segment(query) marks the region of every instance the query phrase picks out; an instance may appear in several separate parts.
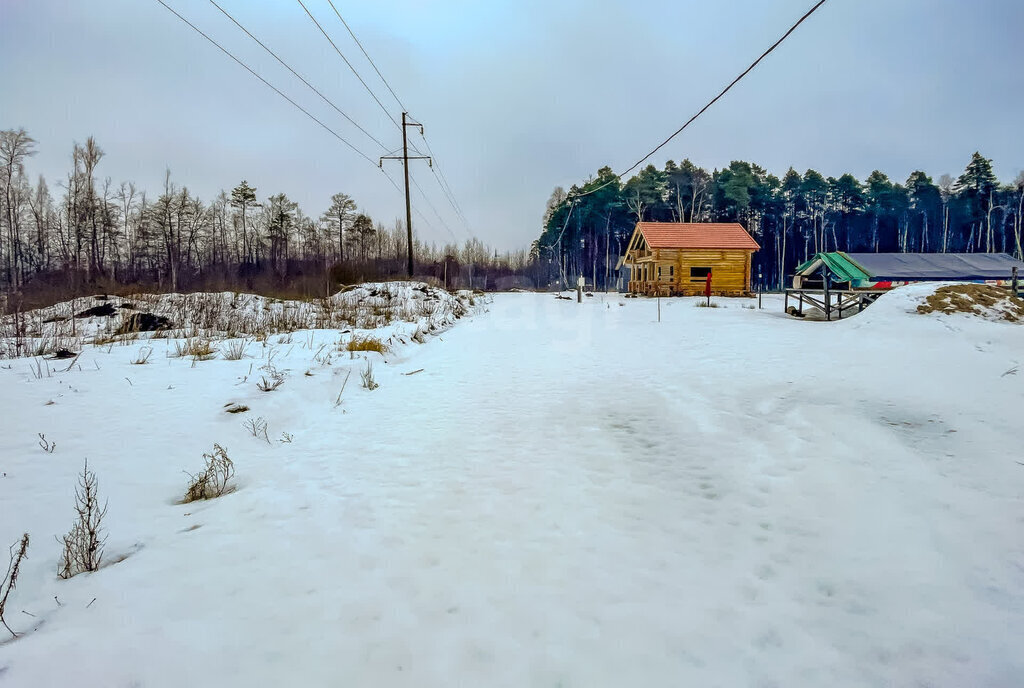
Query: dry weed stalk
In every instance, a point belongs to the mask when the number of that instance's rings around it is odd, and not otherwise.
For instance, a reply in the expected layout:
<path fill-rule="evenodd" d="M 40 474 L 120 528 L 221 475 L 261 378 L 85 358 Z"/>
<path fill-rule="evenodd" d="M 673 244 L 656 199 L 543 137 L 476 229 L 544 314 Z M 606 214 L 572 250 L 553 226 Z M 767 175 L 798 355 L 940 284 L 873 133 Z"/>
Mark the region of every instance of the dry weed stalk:
<path fill-rule="evenodd" d="M 268 424 L 262 416 L 248 419 L 244 424 L 244 426 L 254 437 L 263 439 L 270 445 L 270 441 L 268 435 Z"/>
<path fill-rule="evenodd" d="M 269 363 L 263 367 L 271 379 L 269 381 L 266 376 L 261 376 L 261 381 L 257 383 L 257 387 L 260 391 L 267 392 L 273 391 L 279 388 L 284 382 L 286 377 L 284 373 L 278 370 L 271 364 Z"/>
<path fill-rule="evenodd" d="M 98 569 L 102 559 L 103 547 L 106 537 L 101 535 L 102 531 L 101 523 L 107 512 L 107 503 L 100 509 L 98 497 L 98 482 L 94 472 L 89 471 L 87 459 L 82 473 L 78 478 L 78 483 L 75 490 L 75 507 L 77 518 L 71 529 L 62 539 L 63 551 L 58 573 L 61 578 L 66 579 L 85 571 L 94 571 Z"/>
<path fill-rule="evenodd" d="M 226 345 L 223 356 L 225 360 L 240 360 L 244 358 L 247 347 L 249 343 L 248 339 L 243 338 L 241 339 L 234 339 L 226 343 Z"/>
<path fill-rule="evenodd" d="M 229 483 L 235 472 L 233 462 L 228 456 L 225 448 L 215 443 L 213 453 L 204 453 L 205 466 L 199 474 L 189 474 L 190 481 L 182 503 L 186 503 L 219 497 L 233 490 Z"/>
<path fill-rule="evenodd" d="M 11 592 L 16 586 L 22 560 L 26 558 L 26 554 L 29 543 L 29 533 L 24 533 L 20 541 L 9 548 L 9 565 L 6 573 L 0 584 L 0 622 L 15 638 L 19 635 L 10 628 L 4 618 L 4 614 L 7 602 Z"/>
<path fill-rule="evenodd" d="M 39 438 L 39 444 L 43 451 L 47 453 L 52 453 L 55 449 L 57 443 L 47 441 L 43 433 L 37 433 Z"/>
<path fill-rule="evenodd" d="M 372 363 L 367 358 L 365 368 L 360 374 L 362 382 L 362 386 L 366 389 L 370 391 L 374 390 L 379 387 L 379 385 L 374 378 Z"/>
<path fill-rule="evenodd" d="M 147 363 L 153 351 L 152 347 L 144 346 L 139 349 L 136 355 L 130 362 L 134 365 L 143 365 Z"/>

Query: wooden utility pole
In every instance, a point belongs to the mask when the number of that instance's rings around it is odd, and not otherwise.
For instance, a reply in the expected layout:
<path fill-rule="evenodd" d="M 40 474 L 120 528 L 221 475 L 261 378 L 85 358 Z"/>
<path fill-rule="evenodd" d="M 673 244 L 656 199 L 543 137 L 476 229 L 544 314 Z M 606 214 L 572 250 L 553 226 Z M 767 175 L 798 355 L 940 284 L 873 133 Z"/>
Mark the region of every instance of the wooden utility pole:
<path fill-rule="evenodd" d="M 408 156 L 407 127 L 412 126 L 419 127 L 422 136 L 424 129 L 422 125 L 408 117 L 408 113 L 402 112 L 402 135 L 403 141 L 402 148 L 403 154 L 399 156 L 382 156 L 379 161 L 382 168 L 383 160 L 388 159 L 402 160 L 404 169 L 406 212 L 407 246 L 408 263 L 407 268 L 409 278 L 413 276 L 414 271 L 413 250 L 413 239 L 411 219 L 411 213 L 409 160 L 416 160 L 425 159 L 432 168 L 432 159 L 428 156 Z"/>

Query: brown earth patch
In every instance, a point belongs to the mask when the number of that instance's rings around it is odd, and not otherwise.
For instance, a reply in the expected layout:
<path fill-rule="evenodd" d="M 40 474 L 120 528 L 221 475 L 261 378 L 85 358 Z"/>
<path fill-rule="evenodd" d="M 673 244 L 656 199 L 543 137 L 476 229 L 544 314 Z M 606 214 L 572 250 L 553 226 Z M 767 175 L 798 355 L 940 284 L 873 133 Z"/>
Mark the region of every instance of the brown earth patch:
<path fill-rule="evenodd" d="M 925 314 L 938 312 L 947 314 L 960 313 L 979 315 L 993 314 L 1008 322 L 1016 322 L 1024 320 L 1024 299 L 1011 295 L 1005 287 L 981 284 L 943 285 L 925 299 L 925 303 L 920 304 L 917 308 L 918 313 Z"/>

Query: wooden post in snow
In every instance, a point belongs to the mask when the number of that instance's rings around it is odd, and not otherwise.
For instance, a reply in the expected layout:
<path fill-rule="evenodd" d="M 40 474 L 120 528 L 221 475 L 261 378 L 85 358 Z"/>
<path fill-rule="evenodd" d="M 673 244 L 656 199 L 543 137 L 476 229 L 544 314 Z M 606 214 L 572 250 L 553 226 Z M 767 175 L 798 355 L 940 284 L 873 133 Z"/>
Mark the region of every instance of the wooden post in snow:
<path fill-rule="evenodd" d="M 831 299 L 829 287 L 829 271 L 827 265 L 823 267 L 823 282 L 824 292 L 825 308 L 826 320 L 830 322 L 831 308 Z"/>

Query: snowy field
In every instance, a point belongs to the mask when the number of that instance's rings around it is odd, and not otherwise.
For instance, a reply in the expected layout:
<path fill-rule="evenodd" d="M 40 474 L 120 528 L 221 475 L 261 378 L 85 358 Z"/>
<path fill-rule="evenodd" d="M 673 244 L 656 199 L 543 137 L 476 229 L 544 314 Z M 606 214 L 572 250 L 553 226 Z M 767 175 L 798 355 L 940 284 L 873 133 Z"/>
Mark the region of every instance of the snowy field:
<path fill-rule="evenodd" d="M 390 352 L 322 355 L 354 335 L 336 330 L 305 331 L 249 342 L 244 360 L 175 358 L 172 338 L 87 348 L 74 364 L 25 358 L 0 361 L 0 543 L 6 547 L 28 531 L 33 541 L 5 615 L 18 640 L 0 628 L 0 687 L 488 686 L 1019 686 L 1024 684 L 1024 371 L 1024 326 L 959 314 L 918 315 L 915 308 L 930 287 L 913 287 L 886 295 L 861 315 L 833 324 L 784 317 L 780 300 L 717 300 L 722 308 L 695 308 L 696 299 L 663 299 L 659 324 L 655 300 L 597 296 L 580 305 L 548 295 L 502 294 L 449 328 L 410 341 L 410 322 L 375 331 L 392 342 Z M 72 524 L 74 480 L 87 457 L 108 505 L 105 564 L 98 572 L 58 580 L 59 537 Z M 217 499 L 180 505 L 187 481 L 216 442 L 225 447 L 237 468 L 237 491 Z M 285 380 L 273 393 L 256 388 L 268 360 Z M 373 360 L 378 389 L 360 387 L 364 356 Z M 259 417 L 267 423 L 267 436 L 256 437 L 242 425 Z M 147 365 L 132 364 L 142 346 L 154 347 Z M 40 448 L 38 432 L 57 445 L 51 454 Z M 250 407 L 246 413 L 226 414 L 229 402 Z"/>

